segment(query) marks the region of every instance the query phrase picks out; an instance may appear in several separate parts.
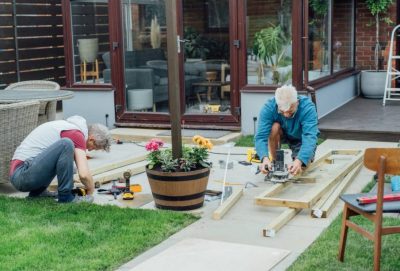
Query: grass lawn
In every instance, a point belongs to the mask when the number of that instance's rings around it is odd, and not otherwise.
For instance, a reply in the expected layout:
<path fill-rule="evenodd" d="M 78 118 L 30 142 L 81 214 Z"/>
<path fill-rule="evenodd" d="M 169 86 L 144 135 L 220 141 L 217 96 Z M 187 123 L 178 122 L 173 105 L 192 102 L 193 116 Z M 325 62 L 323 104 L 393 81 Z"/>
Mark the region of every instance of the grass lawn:
<path fill-rule="evenodd" d="M 245 136 L 242 136 L 238 139 L 235 142 L 235 146 L 246 147 L 254 147 L 254 135 L 249 135 Z M 319 138 L 318 139 L 317 145 L 321 144 L 324 140 L 325 139 Z M 289 148 L 287 144 L 282 144 L 282 149 L 287 149 Z"/>
<path fill-rule="evenodd" d="M 31 200 L 11 198 L 0 195 L 0 270 L 112 270 L 162 241 L 174 233 L 197 220 L 195 216 L 183 213 L 172 212 L 122 208 L 114 206 L 101 206 L 93 204 L 59 204 L 50 199 Z"/>
<path fill-rule="evenodd" d="M 373 269 L 373 243 L 359 234 L 350 229 L 348 233 L 344 262 L 339 262 L 337 259 L 340 233 L 341 229 L 342 214 L 340 214 L 332 223 L 294 263 L 287 271 L 320 270 L 327 270 L 338 271 L 342 270 L 361 271 Z M 381 270 L 400 270 L 400 261 L 397 259 L 400 254 L 400 234 L 394 234 L 388 235 L 382 237 L 382 245 Z M 371 231 L 373 228 L 371 222 L 363 217 L 355 217 L 351 220 Z M 400 218 L 384 218 L 384 226 L 396 226 L 400 225 Z M 362 190 L 363 193 L 369 192 L 375 184 L 375 180 L 373 178 Z"/>
<path fill-rule="evenodd" d="M 337 259 L 342 216 L 340 214 L 333 222 L 319 237 L 294 263 L 287 271 L 321 270 L 328 271 L 328 270 L 337 271 L 342 270 L 361 271 L 373 269 L 373 243 L 359 234 L 350 229 L 348 233 L 344 262 L 339 262 Z M 382 237 L 382 247 L 381 270 L 400 270 L 400 262 L 399 258 L 400 252 L 400 234 L 387 235 Z M 370 230 L 372 229 L 371 223 L 367 220 L 361 217 L 357 217 L 352 220 Z M 385 218 L 385 226 L 396 225 L 400 225 L 400 219 L 396 218 Z"/>

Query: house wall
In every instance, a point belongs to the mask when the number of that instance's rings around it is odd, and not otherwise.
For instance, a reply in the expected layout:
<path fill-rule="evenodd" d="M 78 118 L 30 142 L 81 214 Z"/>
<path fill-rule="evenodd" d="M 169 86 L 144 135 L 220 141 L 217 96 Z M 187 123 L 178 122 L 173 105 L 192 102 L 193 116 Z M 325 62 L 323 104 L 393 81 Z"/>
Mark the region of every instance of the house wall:
<path fill-rule="evenodd" d="M 74 97 L 71 99 L 63 101 L 63 117 L 67 118 L 74 115 L 79 115 L 83 117 L 87 120 L 88 124 L 97 123 L 103 124 L 109 128 L 114 128 L 115 119 L 114 102 L 114 91 L 103 91 L 89 90 L 91 91 L 83 90 L 74 91 Z M 105 117 L 108 113 L 108 118 Z"/>
<path fill-rule="evenodd" d="M 316 94 L 318 117 L 319 119 L 346 103 L 355 98 L 358 94 L 358 76 L 354 76 L 346 78 L 328 86 L 322 88 L 317 91 Z M 242 103 L 241 110 L 242 113 L 241 120 L 242 133 L 245 135 L 254 134 L 254 123 L 253 118 L 256 117 L 257 119 L 260 111 L 265 102 L 275 95 L 272 93 L 253 93 L 241 92 L 241 99 Z"/>
<path fill-rule="evenodd" d="M 371 15 L 369 10 L 368 10 L 364 1 L 357 1 L 356 14 L 356 68 L 360 70 L 369 70 L 374 69 L 374 59 L 375 37 L 375 18 Z M 389 26 L 383 22 L 381 22 L 380 27 L 380 40 L 384 49 L 384 58 L 383 62 L 384 66 L 384 69 L 386 69 L 388 56 L 389 52 L 389 46 L 391 31 L 393 29 L 393 25 Z M 391 20 L 395 23 L 397 22 L 396 17 L 396 0 L 390 9 L 389 13 Z"/>

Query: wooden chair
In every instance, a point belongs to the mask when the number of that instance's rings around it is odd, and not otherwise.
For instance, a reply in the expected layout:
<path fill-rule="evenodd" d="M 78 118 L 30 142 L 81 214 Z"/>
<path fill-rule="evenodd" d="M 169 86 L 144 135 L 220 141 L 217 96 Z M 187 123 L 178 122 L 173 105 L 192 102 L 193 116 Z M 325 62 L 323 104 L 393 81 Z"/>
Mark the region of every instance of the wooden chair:
<path fill-rule="evenodd" d="M 363 194 L 352 194 L 342 195 L 341 199 L 345 202 L 343 214 L 342 227 L 340 238 L 339 251 L 338 260 L 343 261 L 344 259 L 345 249 L 348 230 L 350 228 L 366 237 L 374 243 L 374 271 L 380 270 L 381 244 L 382 235 L 400 233 L 400 226 L 392 227 L 382 227 L 382 213 L 386 212 L 391 213 L 396 213 L 400 212 L 400 201 L 387 202 L 383 202 L 385 174 L 400 174 L 400 148 L 370 148 L 365 151 L 364 158 L 364 166 L 369 169 L 378 172 L 377 204 L 372 204 L 358 205 L 357 197 L 376 195 L 371 193 Z M 373 222 L 374 226 L 374 231 L 370 232 L 360 226 L 349 220 L 349 217 L 361 215 Z"/>

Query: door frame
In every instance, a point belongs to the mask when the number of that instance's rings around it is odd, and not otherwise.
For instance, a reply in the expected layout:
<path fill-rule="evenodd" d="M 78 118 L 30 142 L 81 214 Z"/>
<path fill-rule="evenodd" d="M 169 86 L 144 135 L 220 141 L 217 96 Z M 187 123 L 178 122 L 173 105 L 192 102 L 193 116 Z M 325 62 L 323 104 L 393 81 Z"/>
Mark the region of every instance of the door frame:
<path fill-rule="evenodd" d="M 154 112 L 130 112 L 126 111 L 126 102 L 124 86 L 125 78 L 124 74 L 123 51 L 122 14 L 122 1 L 109 1 L 112 6 L 112 16 L 110 12 L 110 25 L 117 26 L 115 29 L 119 29 L 119 31 L 110 31 L 110 48 L 114 41 L 120 45 L 114 50 L 110 49 L 111 54 L 112 72 L 112 81 L 116 91 L 115 99 L 116 113 L 116 126 L 128 126 L 162 128 L 170 127 L 170 113 Z M 240 130 L 240 102 L 238 82 L 238 78 L 234 76 L 231 82 L 231 108 L 234 108 L 231 115 L 217 114 L 213 115 L 197 114 L 181 114 L 182 121 L 184 121 L 187 128 L 211 128 L 216 129 L 220 128 Z M 238 0 L 228 0 L 230 7 L 230 20 L 229 41 L 232 45 L 234 39 L 238 39 L 238 23 L 232 18 L 237 18 L 236 14 L 238 11 Z M 184 74 L 183 55 L 182 53 L 177 55 L 180 61 L 179 70 L 179 80 L 181 104 L 181 112 L 184 112 L 185 105 L 184 92 Z M 238 53 L 240 50 L 231 45 L 230 48 L 230 64 L 231 74 L 239 71 L 238 66 Z M 177 1 L 177 32 L 181 37 L 183 34 L 183 0 Z"/>

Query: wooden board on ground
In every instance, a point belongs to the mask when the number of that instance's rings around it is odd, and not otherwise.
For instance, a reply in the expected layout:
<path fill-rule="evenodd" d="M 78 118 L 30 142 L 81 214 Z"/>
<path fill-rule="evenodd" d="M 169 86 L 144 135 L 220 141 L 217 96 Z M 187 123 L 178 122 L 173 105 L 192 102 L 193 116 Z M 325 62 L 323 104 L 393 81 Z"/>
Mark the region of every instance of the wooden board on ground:
<path fill-rule="evenodd" d="M 287 207 L 280 215 L 269 223 L 263 230 L 263 236 L 272 237 L 289 221 L 304 208 L 309 208 L 322 198 L 324 198 L 321 208 L 325 208 L 325 215 L 330 211 L 335 201 L 335 199 L 325 195 L 330 194 L 334 197 L 338 197 L 337 189 L 343 190 L 354 178 L 360 170 L 363 154 L 362 150 L 332 150 L 320 158 L 306 169 L 302 176 L 305 177 L 315 178 L 315 184 L 309 183 L 305 184 L 301 187 L 307 186 L 307 191 L 302 193 L 302 196 L 298 199 L 294 199 L 286 197 L 278 197 L 291 187 L 295 192 L 299 193 L 299 185 L 293 182 L 280 183 L 274 185 L 256 197 L 255 202 L 257 205 Z"/>
<path fill-rule="evenodd" d="M 289 221 L 298 213 L 302 210 L 301 209 L 289 208 L 288 208 L 276 218 L 267 225 L 265 229 L 263 229 L 263 236 L 266 237 L 274 237 L 277 231 L 278 231 Z"/>
<path fill-rule="evenodd" d="M 234 189 L 232 193 L 213 213 L 212 218 L 215 220 L 220 220 L 240 198 L 243 194 L 244 190 L 243 188 L 239 189 Z"/>
<path fill-rule="evenodd" d="M 142 161 L 134 164 L 128 165 L 121 167 L 99 174 L 93 176 L 93 180 L 97 187 L 110 182 L 113 180 L 120 178 L 123 178 L 123 174 L 126 170 L 130 172 L 132 176 L 145 172 L 145 167 L 147 163 L 146 161 Z M 57 181 L 52 181 L 52 182 L 49 187 L 50 191 L 55 191 L 57 188 Z M 81 183 L 79 179 L 78 175 L 74 175 L 74 182 L 77 183 Z"/>
<path fill-rule="evenodd" d="M 310 208 L 326 193 L 348 174 L 352 170 L 362 162 L 363 152 L 359 151 L 355 153 L 347 150 L 342 152 L 338 150 L 334 150 L 325 155 L 317 161 L 315 166 L 309 167 L 302 176 L 313 177 L 317 178 L 317 183 L 309 185 L 310 189 L 300 197 L 293 199 L 285 197 L 279 197 L 275 194 L 281 193 L 280 192 L 290 186 L 296 186 L 296 183 L 285 184 L 284 186 L 279 184 L 268 190 L 255 198 L 255 203 L 258 205 L 297 208 Z M 340 157 L 335 157 L 336 162 L 328 164 L 324 163 L 329 156 L 336 156 L 334 155 L 349 156 L 340 163 Z"/>
<path fill-rule="evenodd" d="M 315 218 L 326 218 L 333 208 L 335 204 L 338 200 L 340 195 L 354 179 L 362 168 L 361 164 L 355 168 L 336 186 L 329 192 L 331 193 L 326 193 L 315 205 L 312 209 L 311 212 L 311 216 Z"/>

